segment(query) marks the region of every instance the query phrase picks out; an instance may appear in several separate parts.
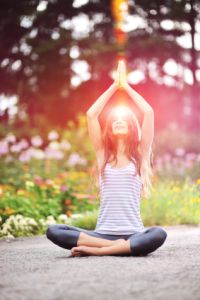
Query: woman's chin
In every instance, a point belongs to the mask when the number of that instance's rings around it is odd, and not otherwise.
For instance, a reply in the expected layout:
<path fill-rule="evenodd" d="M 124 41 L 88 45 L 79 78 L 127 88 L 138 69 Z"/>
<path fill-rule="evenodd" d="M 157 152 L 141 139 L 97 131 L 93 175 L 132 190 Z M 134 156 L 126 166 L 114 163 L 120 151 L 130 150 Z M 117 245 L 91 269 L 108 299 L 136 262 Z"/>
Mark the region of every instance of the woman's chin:
<path fill-rule="evenodd" d="M 113 133 L 115 135 L 126 135 L 127 133 L 128 132 L 118 131 Z"/>

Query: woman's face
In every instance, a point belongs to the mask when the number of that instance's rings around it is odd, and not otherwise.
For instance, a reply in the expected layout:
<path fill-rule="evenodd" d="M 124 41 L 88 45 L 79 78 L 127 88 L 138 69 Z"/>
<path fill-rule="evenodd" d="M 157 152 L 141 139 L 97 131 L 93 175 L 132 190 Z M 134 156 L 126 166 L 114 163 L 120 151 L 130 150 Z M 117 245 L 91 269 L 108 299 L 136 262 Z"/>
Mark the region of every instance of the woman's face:
<path fill-rule="evenodd" d="M 128 125 L 127 118 L 126 114 L 119 114 L 116 112 L 117 113 L 113 113 L 112 118 L 112 131 L 113 135 L 126 135 L 128 132 Z"/>

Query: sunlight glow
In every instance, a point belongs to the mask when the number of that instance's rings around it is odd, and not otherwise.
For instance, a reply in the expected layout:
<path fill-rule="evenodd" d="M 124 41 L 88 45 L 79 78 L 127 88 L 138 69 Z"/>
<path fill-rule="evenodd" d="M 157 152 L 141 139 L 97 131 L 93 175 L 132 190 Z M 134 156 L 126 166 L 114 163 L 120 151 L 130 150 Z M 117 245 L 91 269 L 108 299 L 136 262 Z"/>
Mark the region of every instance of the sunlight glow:
<path fill-rule="evenodd" d="M 127 106 L 121 105 L 117 105 L 119 106 L 114 107 L 113 111 L 116 116 L 121 117 L 125 117 L 130 110 Z M 138 133 L 138 137 L 140 141 L 141 139 L 141 131 L 139 123 L 134 113 L 131 110 L 132 117 L 134 118 L 136 125 Z"/>
<path fill-rule="evenodd" d="M 128 110 L 126 106 L 121 105 L 116 107 L 113 109 L 115 115 L 116 115 L 120 117 L 126 116 Z"/>

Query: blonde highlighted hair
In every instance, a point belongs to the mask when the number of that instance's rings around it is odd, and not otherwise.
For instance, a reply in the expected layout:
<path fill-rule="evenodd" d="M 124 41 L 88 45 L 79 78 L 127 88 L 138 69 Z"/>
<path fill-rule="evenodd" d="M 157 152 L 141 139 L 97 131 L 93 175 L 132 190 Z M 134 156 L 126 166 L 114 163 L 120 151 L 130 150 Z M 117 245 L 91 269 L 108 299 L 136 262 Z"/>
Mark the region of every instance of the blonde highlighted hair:
<path fill-rule="evenodd" d="M 139 144 L 141 140 L 141 131 L 139 123 L 136 117 L 132 111 L 128 108 L 126 115 L 126 120 L 128 124 L 128 132 L 125 138 L 125 153 L 128 159 L 134 163 L 136 167 L 136 172 L 141 178 L 142 185 L 141 194 L 142 197 L 147 198 L 151 195 L 152 182 L 153 172 L 153 156 L 152 145 L 147 159 L 140 150 Z M 102 131 L 103 150 L 104 154 L 104 160 L 100 170 L 98 168 L 97 161 L 95 161 L 90 170 L 91 184 L 96 184 L 98 187 L 98 177 L 100 172 L 102 178 L 104 175 L 105 167 L 111 156 L 111 155 L 115 158 L 113 159 L 117 164 L 117 147 L 116 138 L 112 132 L 112 125 L 113 115 L 111 112 L 106 119 L 105 125 Z"/>

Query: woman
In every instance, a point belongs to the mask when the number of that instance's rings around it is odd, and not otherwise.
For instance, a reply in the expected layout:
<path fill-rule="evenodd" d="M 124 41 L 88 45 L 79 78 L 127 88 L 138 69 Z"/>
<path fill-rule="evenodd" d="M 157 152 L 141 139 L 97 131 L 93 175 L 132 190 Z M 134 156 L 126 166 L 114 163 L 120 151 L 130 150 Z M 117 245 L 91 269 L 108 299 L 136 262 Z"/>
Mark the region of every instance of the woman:
<path fill-rule="evenodd" d="M 101 199 L 100 210 L 95 230 L 88 230 L 69 225 L 60 224 L 50 225 L 47 230 L 46 235 L 51 241 L 59 246 L 67 249 L 71 249 L 72 256 L 100 255 L 131 255 L 133 256 L 144 255 L 154 251 L 163 244 L 167 236 L 166 232 L 163 228 L 156 226 L 145 228 L 141 219 L 140 212 L 140 205 L 141 195 L 148 196 L 151 185 L 151 167 L 152 145 L 154 133 L 154 112 L 150 105 L 135 91 L 130 86 L 126 80 L 126 67 L 124 62 L 120 61 L 118 65 L 116 78 L 113 83 L 97 100 L 90 108 L 87 113 L 88 127 L 89 133 L 96 153 L 99 175 L 99 179 Z M 115 107 L 107 117 L 106 123 L 103 132 L 101 132 L 98 117 L 111 96 L 118 88 L 124 88 L 143 114 L 142 128 L 141 129 L 136 117 L 129 107 L 122 106 Z"/>

